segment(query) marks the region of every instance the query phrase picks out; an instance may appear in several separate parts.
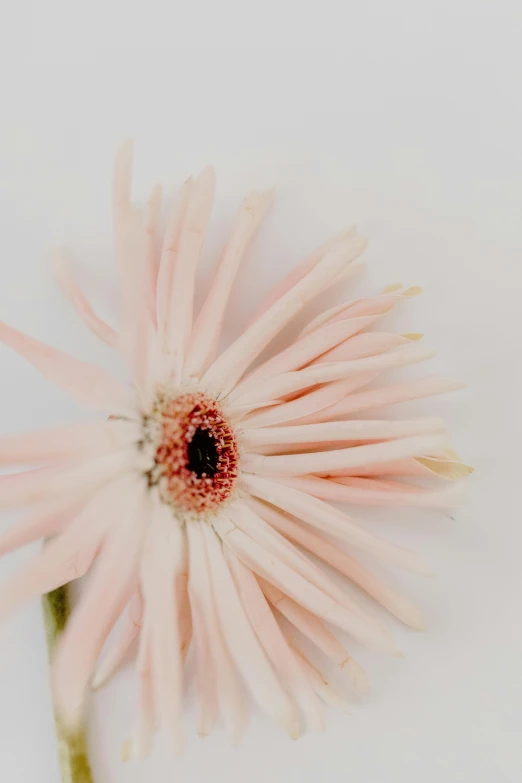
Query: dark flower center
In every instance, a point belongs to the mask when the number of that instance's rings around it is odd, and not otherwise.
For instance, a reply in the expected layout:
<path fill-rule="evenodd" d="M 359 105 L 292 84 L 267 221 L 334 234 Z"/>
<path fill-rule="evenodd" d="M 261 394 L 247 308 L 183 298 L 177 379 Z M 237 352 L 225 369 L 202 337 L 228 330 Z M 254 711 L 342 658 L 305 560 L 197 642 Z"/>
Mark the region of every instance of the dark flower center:
<path fill-rule="evenodd" d="M 234 431 L 217 402 L 198 392 L 163 400 L 158 404 L 157 417 L 161 425 L 161 437 L 156 449 L 155 459 L 159 482 L 164 499 L 180 511 L 198 514 L 214 510 L 232 495 L 239 473 L 239 455 Z"/>
<path fill-rule="evenodd" d="M 219 455 L 214 436 L 209 430 L 204 430 L 198 428 L 195 433 L 192 439 L 188 444 L 187 449 L 188 460 L 187 465 L 188 469 L 200 478 L 203 477 L 208 477 L 212 478 L 218 470 Z"/>

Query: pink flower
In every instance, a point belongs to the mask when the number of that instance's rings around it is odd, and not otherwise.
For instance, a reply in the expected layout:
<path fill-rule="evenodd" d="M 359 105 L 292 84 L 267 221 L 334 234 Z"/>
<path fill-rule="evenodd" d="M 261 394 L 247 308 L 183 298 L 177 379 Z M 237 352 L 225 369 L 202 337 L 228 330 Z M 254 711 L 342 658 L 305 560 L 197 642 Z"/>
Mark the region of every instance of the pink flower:
<path fill-rule="evenodd" d="M 63 256 L 56 257 L 56 271 L 62 287 L 85 323 L 99 338 L 124 354 L 132 371 L 129 385 L 1 323 L 0 338 L 76 399 L 111 416 L 108 420 L 0 439 L 0 464 L 44 466 L 1 478 L 0 503 L 3 508 L 28 507 L 28 517 L 0 537 L 1 555 L 38 538 L 49 538 L 41 553 L 3 586 L 0 596 L 1 613 L 92 571 L 92 577 L 62 637 L 53 663 L 55 700 L 63 720 L 73 727 L 80 719 L 87 686 L 99 687 L 115 672 L 136 641 L 139 717 L 130 752 L 136 755 L 147 753 L 153 728 L 158 722 L 178 750 L 182 744 L 183 659 L 193 642 L 200 704 L 199 733 L 209 734 L 220 712 L 235 738 L 246 722 L 245 685 L 258 703 L 292 738 L 299 735 L 301 716 L 312 729 L 323 726 L 320 700 L 339 705 L 344 701 L 312 665 L 280 621 L 281 614 L 340 668 L 356 691 L 368 690 L 366 675 L 331 632 L 331 625 L 379 652 L 398 652 L 385 624 L 368 613 L 316 564 L 318 559 L 333 567 L 409 626 L 422 628 L 422 616 L 412 602 L 387 586 L 356 560 L 357 552 L 421 573 L 427 569 L 414 554 L 378 538 L 330 503 L 385 506 L 448 507 L 458 499 L 458 486 L 431 489 L 400 480 L 404 477 L 459 478 L 470 471 L 449 451 L 445 423 L 438 418 L 391 420 L 374 417 L 382 406 L 457 389 L 460 385 L 435 376 L 391 386 L 368 387 L 387 370 L 421 361 L 432 355 L 411 336 L 368 331 L 386 312 L 418 291 L 395 286 L 374 297 L 353 301 L 325 312 L 309 324 L 289 347 L 252 369 L 260 354 L 308 301 L 351 274 L 367 243 L 350 229 L 324 245 L 280 283 L 258 311 L 248 328 L 220 355 L 218 345 L 230 293 L 239 264 L 272 199 L 272 193 L 253 193 L 240 207 L 208 295 L 197 317 L 192 313 L 196 273 L 214 196 L 214 171 L 209 168 L 184 184 L 168 221 L 159 259 L 155 248 L 162 192 L 154 188 L 144 217 L 130 203 L 132 148 L 127 142 L 117 154 L 114 178 L 115 247 L 121 276 L 122 312 L 118 334 L 95 314 L 76 283 Z M 97 664 L 107 636 L 124 613 L 120 633 Z M 335 542 L 348 544 L 349 554 Z"/>

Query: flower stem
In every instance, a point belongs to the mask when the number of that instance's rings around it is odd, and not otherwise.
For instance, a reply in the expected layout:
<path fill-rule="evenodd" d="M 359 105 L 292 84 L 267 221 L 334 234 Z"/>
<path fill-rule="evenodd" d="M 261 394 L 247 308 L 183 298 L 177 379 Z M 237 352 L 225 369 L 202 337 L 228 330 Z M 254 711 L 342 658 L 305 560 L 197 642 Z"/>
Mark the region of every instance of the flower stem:
<path fill-rule="evenodd" d="M 62 783 L 93 783 L 88 757 L 86 737 L 83 729 L 72 735 L 66 732 L 60 724 L 58 717 L 55 712 L 55 725 Z M 69 588 L 65 585 L 43 596 L 43 610 L 48 650 L 51 657 L 57 642 L 64 628 L 70 613 Z"/>

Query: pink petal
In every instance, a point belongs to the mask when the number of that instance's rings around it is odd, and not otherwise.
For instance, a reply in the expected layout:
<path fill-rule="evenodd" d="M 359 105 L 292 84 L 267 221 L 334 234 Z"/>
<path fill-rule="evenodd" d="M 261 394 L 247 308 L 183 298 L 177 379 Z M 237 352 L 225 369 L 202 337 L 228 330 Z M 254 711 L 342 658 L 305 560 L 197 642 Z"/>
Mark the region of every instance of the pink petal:
<path fill-rule="evenodd" d="M 318 363 L 346 361 L 365 358 L 390 351 L 403 345 L 407 345 L 411 340 L 406 337 L 389 333 L 369 332 L 370 333 L 358 334 L 350 338 L 323 354 L 313 362 Z"/>
<path fill-rule="evenodd" d="M 301 519 L 311 525 L 381 559 L 407 569 L 424 574 L 428 572 L 424 563 L 410 551 L 402 549 L 376 536 L 357 525 L 344 513 L 322 501 L 307 494 L 256 476 L 245 476 L 242 481 L 252 494 Z"/>
<path fill-rule="evenodd" d="M 198 317 L 191 335 L 185 368 L 185 377 L 197 377 L 203 372 L 216 354 L 229 297 L 241 261 L 260 223 L 264 217 L 273 200 L 273 190 L 266 193 L 254 193 L 247 197 L 238 212 L 231 233 L 215 274 L 211 288 Z"/>
<path fill-rule="evenodd" d="M 189 546 L 189 594 L 192 603 L 194 597 L 203 615 L 213 660 L 219 703 L 226 725 L 234 741 L 238 742 L 245 729 L 248 717 L 243 688 L 236 669 L 224 640 L 218 617 L 215 601 L 210 582 L 206 552 L 202 529 L 199 523 L 192 522 L 187 525 L 187 531 Z"/>
<path fill-rule="evenodd" d="M 182 681 L 180 640 L 177 597 L 175 593 L 176 577 L 182 567 L 183 536 L 180 526 L 170 510 L 157 496 L 153 496 L 151 521 L 143 553 L 141 571 L 141 585 L 144 602 L 145 624 L 150 635 L 154 696 L 158 719 L 174 752 L 181 752 L 183 745 L 181 722 Z"/>
<path fill-rule="evenodd" d="M 314 390 L 310 391 L 294 400 L 277 405 L 268 409 L 263 409 L 248 416 L 241 423 L 241 428 L 247 430 L 251 428 L 269 427 L 276 424 L 292 421 L 296 423 L 303 423 L 316 415 L 325 408 L 329 408 L 354 390 L 369 383 L 376 377 L 378 373 L 367 373 L 354 376 L 331 383 Z"/>
<path fill-rule="evenodd" d="M 282 512 L 253 499 L 251 501 L 258 512 L 273 527 L 286 537 L 303 547 L 351 580 L 404 623 L 418 629 L 424 629 L 424 621 L 419 610 L 410 600 L 390 588 L 382 582 L 356 560 L 338 546 L 310 530 L 301 523 Z"/>
<path fill-rule="evenodd" d="M 257 384 L 259 380 L 269 378 L 284 372 L 300 369 L 331 349 L 369 326 L 374 322 L 374 318 L 360 318 L 356 319 L 348 319 L 340 323 L 325 326 L 311 334 L 299 339 L 286 349 L 280 352 L 253 371 L 235 390 L 239 394 Z"/>
<path fill-rule="evenodd" d="M 53 257 L 53 270 L 63 292 L 91 332 L 112 348 L 119 349 L 119 336 L 112 327 L 96 315 L 77 282 L 65 255 L 62 250 L 57 250 Z"/>
<path fill-rule="evenodd" d="M 353 630 L 353 613 L 337 603 L 328 595 L 304 578 L 297 572 L 265 549 L 230 522 L 222 518 L 216 518 L 213 523 L 224 543 L 250 568 L 257 574 L 276 586 L 314 614 L 330 622 L 349 633 Z"/>
<path fill-rule="evenodd" d="M 172 277 L 172 285 L 168 307 L 165 341 L 166 353 L 178 362 L 178 373 L 185 358 L 193 322 L 194 295 L 197 265 L 200 257 L 211 213 L 215 187 L 215 171 L 210 167 L 206 167 L 196 179 L 191 190 L 179 237 Z"/>
<path fill-rule="evenodd" d="M 146 261 L 149 282 L 148 297 L 149 312 L 152 323 L 156 328 L 157 322 L 157 311 L 156 296 L 158 280 L 159 266 L 159 260 L 156 246 L 158 226 L 162 200 L 162 190 L 161 185 L 157 184 L 154 187 L 149 197 L 145 216 L 146 252 Z"/>
<path fill-rule="evenodd" d="M 61 499 L 43 504 L 21 521 L 14 524 L 11 528 L 0 535 L 0 556 L 7 554 L 21 547 L 40 539 L 49 537 L 58 533 L 78 514 L 82 506 L 76 499 L 65 502 Z"/>
<path fill-rule="evenodd" d="M 136 588 L 138 564 L 143 542 L 146 521 L 145 516 L 146 512 L 142 488 L 126 495 L 126 507 L 121 508 L 121 516 L 119 523 L 111 533 L 98 560 L 98 564 L 87 589 L 74 612 L 59 642 L 53 663 L 53 680 L 56 707 L 65 725 L 72 729 L 77 727 L 82 715 L 85 691 L 91 678 L 96 662 L 109 632 Z"/>
<path fill-rule="evenodd" d="M 203 382 L 209 386 L 227 392 L 233 387 L 250 364 L 286 324 L 317 294 L 319 289 L 334 278 L 339 271 L 353 262 L 365 250 L 366 242 L 361 238 L 357 237 L 343 243 L 325 255 L 313 269 L 305 275 L 295 287 L 290 290 L 276 302 L 235 341 L 214 363 L 205 374 Z"/>
<path fill-rule="evenodd" d="M 356 602 L 351 599 L 349 595 L 335 584 L 326 574 L 273 529 L 249 506 L 242 505 L 229 510 L 230 516 L 236 526 L 254 541 L 321 591 L 346 609 L 344 629 L 364 644 L 381 652 L 392 653 L 396 652 L 396 647 L 387 630 L 382 624 L 374 620 L 363 612 Z"/>
<path fill-rule="evenodd" d="M 96 488 L 125 473 L 135 464 L 135 449 L 117 451 L 88 459 L 78 459 L 66 463 L 56 462 L 42 468 L 0 477 L 0 507 L 5 509 L 40 502 L 62 493 L 69 497 L 73 496 L 77 499 L 87 496 Z"/>
<path fill-rule="evenodd" d="M 50 540 L 44 547 L 38 556 L 30 561 L 4 584 L 0 592 L 0 615 L 8 612 L 31 597 L 46 593 L 85 574 L 94 560 L 112 521 L 111 513 L 113 504 L 118 492 L 122 491 L 124 485 L 120 482 L 115 482 L 95 497 L 78 515 L 72 517 L 71 522 L 59 536 Z"/>
<path fill-rule="evenodd" d="M 327 442 L 331 444 L 337 441 L 345 442 L 367 440 L 385 440 L 440 432 L 444 432 L 446 428 L 444 420 L 434 417 L 429 419 L 397 420 L 366 420 L 334 421 L 317 424 L 298 425 L 248 430 L 242 434 L 242 443 L 250 449 L 256 450 L 260 446 L 275 444 L 305 444 Z"/>
<path fill-rule="evenodd" d="M 463 388 L 465 384 L 434 376 L 415 380 L 398 385 L 369 390 L 346 397 L 321 413 L 321 417 L 328 418 L 338 418 L 360 411 L 383 407 L 401 402 L 432 396 L 457 390 Z"/>
<path fill-rule="evenodd" d="M 309 388 L 318 384 L 326 383 L 362 373 L 392 369 L 423 361 L 434 356 L 433 351 L 415 343 L 410 343 L 388 353 L 352 361 L 318 364 L 313 365 L 298 371 L 288 372 L 262 381 L 254 387 L 243 390 L 240 386 L 230 394 L 228 399 L 233 410 L 235 404 L 243 405 L 274 399 Z"/>
<path fill-rule="evenodd" d="M 196 675 L 200 708 L 198 727 L 198 734 L 202 737 L 208 736 L 214 728 L 219 712 L 219 706 L 215 673 L 209 638 L 205 626 L 204 617 L 195 594 L 191 593 L 190 600 L 194 632 L 196 667 Z"/>
<path fill-rule="evenodd" d="M 139 431 L 132 424 L 120 421 L 101 422 L 97 421 L 56 429 L 34 431 L 0 437 L 0 465 L 29 464 L 69 458 L 87 454 L 100 454 L 139 441 Z"/>
<path fill-rule="evenodd" d="M 91 686 L 94 691 L 105 686 L 123 664 L 131 649 L 140 634 L 142 627 L 143 604 L 141 593 L 136 590 L 129 603 L 123 625 L 119 632 L 117 639 L 112 643 L 106 655 L 96 669 Z"/>
<path fill-rule="evenodd" d="M 369 692 L 369 682 L 364 671 L 349 655 L 343 646 L 321 620 L 287 596 L 275 587 L 260 578 L 260 584 L 265 595 L 278 611 L 329 658 L 346 674 L 357 691 L 363 694 Z"/>
<path fill-rule="evenodd" d="M 448 438 L 442 434 L 429 434 L 336 450 L 300 454 L 269 456 L 252 454 L 245 454 L 242 468 L 248 473 L 277 476 L 295 476 L 310 473 L 332 474 L 335 470 L 389 462 L 393 460 L 426 454 L 445 448 Z"/>
<path fill-rule="evenodd" d="M 348 704 L 344 698 L 329 684 L 325 676 L 316 669 L 298 647 L 294 641 L 292 646 L 298 662 L 316 693 L 322 698 L 324 702 L 333 707 L 348 712 Z"/>
<path fill-rule="evenodd" d="M 249 620 L 273 666 L 278 671 L 302 710 L 311 728 L 319 731 L 324 728 L 324 717 L 313 690 L 304 676 L 273 614 L 253 573 L 228 548 L 224 552 Z"/>
<path fill-rule="evenodd" d="M 297 738 L 299 730 L 292 704 L 278 679 L 261 646 L 250 624 L 222 552 L 220 541 L 211 527 L 205 524 L 202 529 L 205 540 L 209 567 L 220 623 L 224 637 L 229 641 L 229 651 L 251 692 L 258 703 L 281 727 L 292 738 Z"/>
<path fill-rule="evenodd" d="M 0 321 L 0 340 L 6 344 L 28 361 L 49 380 L 83 403 L 116 415 L 135 415 L 128 390 L 98 367 L 76 359 L 23 333 Z"/>
<path fill-rule="evenodd" d="M 184 184 L 177 195 L 174 206 L 169 217 L 165 231 L 158 275 L 156 296 L 157 302 L 157 322 L 159 334 L 164 344 L 167 328 L 174 275 L 181 232 L 190 194 L 193 186 L 193 181 L 191 177 Z"/>
<path fill-rule="evenodd" d="M 356 226 L 351 226 L 328 241 L 298 265 L 293 268 L 274 288 L 264 300 L 255 313 L 250 323 L 254 322 L 296 285 L 310 272 L 311 272 L 328 252 L 332 250 L 341 243 L 355 236 L 356 232 Z"/>
<path fill-rule="evenodd" d="M 414 287 L 407 289 L 400 288 L 396 291 L 390 292 L 386 292 L 376 297 L 369 297 L 342 304 L 334 307 L 322 313 L 318 316 L 306 326 L 302 333 L 304 335 L 320 327 L 327 323 L 333 323 L 348 318 L 367 316 L 381 316 L 387 313 L 398 303 L 409 297 L 417 296 L 421 292 L 420 288 Z"/>

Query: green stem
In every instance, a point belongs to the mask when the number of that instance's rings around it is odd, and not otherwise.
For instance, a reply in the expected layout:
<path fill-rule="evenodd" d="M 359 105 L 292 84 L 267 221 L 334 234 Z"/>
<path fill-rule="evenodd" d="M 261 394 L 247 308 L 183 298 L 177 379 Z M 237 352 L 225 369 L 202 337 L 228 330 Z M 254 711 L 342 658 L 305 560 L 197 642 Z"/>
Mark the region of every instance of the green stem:
<path fill-rule="evenodd" d="M 86 737 L 83 729 L 72 735 L 64 730 L 55 713 L 55 724 L 61 774 L 63 783 L 93 783 L 88 757 Z M 48 650 L 50 658 L 70 614 L 69 588 L 65 585 L 43 596 L 43 610 Z"/>

